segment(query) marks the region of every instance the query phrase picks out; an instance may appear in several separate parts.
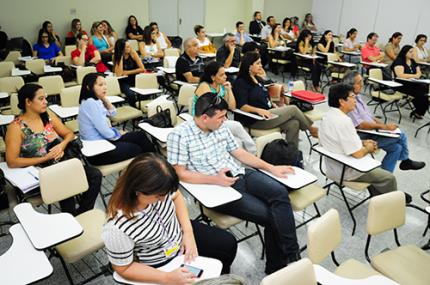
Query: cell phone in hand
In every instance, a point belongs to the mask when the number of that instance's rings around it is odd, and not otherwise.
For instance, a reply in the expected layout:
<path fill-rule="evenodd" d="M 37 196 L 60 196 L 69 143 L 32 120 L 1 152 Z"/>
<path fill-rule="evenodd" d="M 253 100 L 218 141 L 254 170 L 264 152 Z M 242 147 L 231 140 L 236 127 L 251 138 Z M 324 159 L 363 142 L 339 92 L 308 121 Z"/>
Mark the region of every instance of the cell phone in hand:
<path fill-rule="evenodd" d="M 224 174 L 228 177 L 234 178 L 232 177 L 234 177 L 231 171 L 230 170 L 228 171 Z"/>
<path fill-rule="evenodd" d="M 188 269 L 188 271 L 192 273 L 194 276 L 198 278 L 201 277 L 202 273 L 203 273 L 203 269 L 202 269 L 195 267 L 185 264 L 182 264 L 181 267 L 183 267 L 187 269 Z"/>

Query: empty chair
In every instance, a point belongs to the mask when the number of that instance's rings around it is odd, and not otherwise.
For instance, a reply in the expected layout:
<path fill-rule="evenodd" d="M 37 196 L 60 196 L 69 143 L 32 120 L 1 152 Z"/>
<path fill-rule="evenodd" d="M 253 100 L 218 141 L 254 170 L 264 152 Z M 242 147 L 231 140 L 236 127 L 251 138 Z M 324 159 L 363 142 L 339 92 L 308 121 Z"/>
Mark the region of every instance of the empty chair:
<path fill-rule="evenodd" d="M 180 52 L 179 49 L 175 48 L 166 48 L 164 51 L 165 58 L 166 57 L 171 56 L 175 57 L 179 57 L 180 56 Z"/>
<path fill-rule="evenodd" d="M 179 57 L 180 56 L 167 56 L 167 54 L 164 58 L 163 62 L 163 66 L 166 68 L 175 68 L 176 62 Z M 166 50 L 165 51 L 166 53 Z"/>
<path fill-rule="evenodd" d="M 49 205 L 79 194 L 88 190 L 88 184 L 83 166 L 81 161 L 74 158 L 41 169 L 39 173 L 41 195 L 44 203 Z M 93 209 L 76 216 L 76 218 L 83 228 L 83 234 L 76 238 L 60 244 L 55 247 L 56 254 L 60 259 L 65 271 L 70 284 L 74 283 L 67 268 L 66 263 L 74 263 L 80 260 L 84 257 L 103 248 L 104 244 L 101 238 L 102 227 L 105 222 L 105 213 L 98 209 Z"/>
<path fill-rule="evenodd" d="M 64 87 L 64 83 L 62 77 L 59 75 L 54 75 L 52 76 L 44 76 L 39 78 L 38 83 L 42 86 L 48 97 L 48 99 L 53 97 L 55 102 L 57 101 L 55 97 L 59 96 L 61 91 Z"/>
<path fill-rule="evenodd" d="M 9 51 L 9 52 L 4 61 L 7 62 L 13 62 L 15 66 L 16 65 L 20 63 L 19 58 L 22 56 L 20 51 Z"/>
<path fill-rule="evenodd" d="M 405 224 L 406 217 L 405 194 L 399 190 L 374 197 L 370 199 L 368 212 L 367 225 L 367 229 L 368 235 L 365 250 L 365 254 L 367 259 L 375 269 L 391 279 L 403 285 L 426 285 L 430 284 L 430 255 L 415 245 L 407 245 L 401 246 L 398 237 L 397 228 Z M 389 231 L 393 230 L 396 243 L 398 247 L 393 249 L 387 250 L 370 258 L 368 253 L 372 236 Z"/>
<path fill-rule="evenodd" d="M 67 57 L 71 57 L 71 55 L 72 51 L 76 49 L 76 46 L 74 45 L 66 45 L 65 48 L 65 53 L 64 53 L 66 57 L 69 56 Z"/>
<path fill-rule="evenodd" d="M 25 62 L 25 66 L 27 70 L 29 70 L 33 73 L 39 76 L 44 74 L 46 72 L 44 71 L 45 61 L 42 59 L 33 59 Z"/>
<path fill-rule="evenodd" d="M 79 85 L 77 86 L 70 87 L 66 88 L 63 88 L 60 93 L 61 106 L 64 107 L 79 107 L 79 99 L 81 86 Z M 71 130 L 75 133 L 79 132 L 79 127 L 78 120 L 76 119 L 72 119 L 64 122 L 65 125 Z"/>
<path fill-rule="evenodd" d="M 192 107 L 195 94 L 196 86 L 190 85 L 183 85 L 180 89 L 179 91 L 178 98 L 177 102 L 179 110 L 179 113 L 182 112 L 185 107 L 189 107 L 190 105 L 190 100 L 191 102 L 191 108 L 188 110 L 191 115 L 191 109 Z"/>
<path fill-rule="evenodd" d="M 137 52 L 139 52 L 139 46 L 138 41 L 133 39 L 126 40 L 129 42 L 131 48 L 132 48 Z"/>
<path fill-rule="evenodd" d="M 17 76 L 15 77 L 8 77 L 0 78 L 0 92 L 12 93 L 16 93 L 25 83 L 22 77 Z"/>
<path fill-rule="evenodd" d="M 0 62 L 0 78 L 5 77 L 10 77 L 11 75 L 12 69 L 16 67 L 15 66 L 13 62 L 7 61 L 3 61 L 5 62 Z"/>
<path fill-rule="evenodd" d="M 260 285 L 317 285 L 316 278 L 312 263 L 308 258 L 304 258 L 289 265 L 288 266 L 271 274 L 267 276 L 261 281 Z"/>
<path fill-rule="evenodd" d="M 154 73 L 140 73 L 142 74 L 137 74 L 135 78 L 135 86 L 136 88 L 145 89 L 158 89 L 159 87 L 159 85 L 157 79 L 157 75 Z"/>
<path fill-rule="evenodd" d="M 78 67 L 76 70 L 77 80 L 77 84 L 80 85 L 82 84 L 82 81 L 85 75 L 89 73 L 94 73 L 96 72 L 96 68 L 93 66 L 90 66 L 86 67 Z"/>
<path fill-rule="evenodd" d="M 309 225 L 307 235 L 307 251 L 309 259 L 315 264 L 318 264 L 325 260 L 327 256 L 331 255 L 333 261 L 337 267 L 335 274 L 345 278 L 360 279 L 374 275 L 378 275 L 378 273 L 370 267 L 354 259 L 350 259 L 340 264 L 337 262 L 334 251 L 340 244 L 342 235 L 339 214 L 336 209 L 331 209 L 325 213 L 325 214 Z"/>

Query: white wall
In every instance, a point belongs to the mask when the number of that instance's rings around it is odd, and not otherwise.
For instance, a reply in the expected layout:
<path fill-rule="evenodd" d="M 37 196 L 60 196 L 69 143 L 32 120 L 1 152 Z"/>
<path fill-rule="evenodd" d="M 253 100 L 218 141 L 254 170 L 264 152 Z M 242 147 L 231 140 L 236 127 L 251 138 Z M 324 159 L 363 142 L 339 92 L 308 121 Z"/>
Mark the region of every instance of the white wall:
<path fill-rule="evenodd" d="M 234 30 L 236 22 L 240 20 L 244 22 L 249 22 L 249 13 L 248 9 L 249 5 L 249 0 L 206 0 L 206 8 L 205 27 L 207 32 L 218 32 L 223 33 L 224 29 L 228 32 Z"/>
<path fill-rule="evenodd" d="M 402 44 L 412 44 L 415 38 L 418 33 L 430 34 L 430 19 L 428 15 L 430 8 L 430 1 L 426 0 L 322 0 L 313 0 L 312 11 L 316 25 L 320 28 L 333 30 L 336 33 L 345 35 L 348 30 L 353 27 L 357 28 L 359 40 L 364 40 L 369 32 L 377 32 L 380 36 L 380 42 L 385 43 L 394 32 L 401 32 L 403 36 Z"/>
<path fill-rule="evenodd" d="M 59 0 L 55 1 L 49 0 L 39 0 L 35 1 L 23 0 L 1 0 L 0 17 L 0 22 L 1 30 L 5 31 L 9 37 L 23 36 L 33 44 L 37 39 L 37 34 L 44 20 L 48 20 L 52 22 L 57 33 L 64 39 L 66 34 L 70 29 L 70 23 L 73 18 L 80 18 L 86 31 L 89 32 L 92 24 L 95 21 L 105 19 L 109 21 L 120 37 L 124 37 L 128 16 L 132 14 L 138 18 L 139 23 L 142 27 L 148 24 L 148 0 L 129 0 L 125 1 L 103 0 L 75 0 L 71 1 Z"/>
<path fill-rule="evenodd" d="M 311 12 L 312 6 L 314 0 L 299 0 L 301 1 L 293 0 L 264 0 L 264 11 L 263 15 L 264 21 L 269 16 L 273 16 L 276 18 L 277 22 L 281 23 L 285 17 L 298 16 L 299 18 L 299 22 L 301 23 L 306 13 Z"/>

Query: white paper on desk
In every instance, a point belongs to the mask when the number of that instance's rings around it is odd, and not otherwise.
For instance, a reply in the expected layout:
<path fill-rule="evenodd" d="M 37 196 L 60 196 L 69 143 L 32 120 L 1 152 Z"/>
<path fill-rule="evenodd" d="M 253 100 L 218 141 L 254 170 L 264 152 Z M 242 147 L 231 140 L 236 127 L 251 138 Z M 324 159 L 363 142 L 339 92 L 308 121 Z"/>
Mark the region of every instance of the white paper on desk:
<path fill-rule="evenodd" d="M 399 137 L 401 132 L 397 133 L 393 132 L 395 131 L 389 132 L 385 132 L 374 130 L 369 130 L 357 129 L 357 132 L 365 133 L 368 134 L 378 136 L 386 137 L 397 138 Z"/>
<path fill-rule="evenodd" d="M 5 162 L 1 162 L 0 167 L 3 171 L 6 179 L 12 184 L 20 189 L 22 193 L 26 193 L 33 189 L 37 188 L 39 185 L 39 171 L 36 167 L 32 166 L 24 168 L 9 168 Z"/>
<path fill-rule="evenodd" d="M 194 197 L 202 204 L 207 208 L 211 208 L 219 206 L 240 199 L 243 195 L 231 187 L 228 187 L 210 184 L 198 184 L 186 183 L 181 181 L 180 184 Z"/>
<path fill-rule="evenodd" d="M 239 72 L 239 68 L 235 67 L 229 67 L 225 69 L 225 72 L 228 73 L 235 73 Z"/>
<path fill-rule="evenodd" d="M 269 120 L 274 119 L 278 117 L 278 115 L 274 114 L 273 113 L 271 118 L 263 118 L 263 117 L 256 114 L 243 111 L 239 109 L 236 109 L 232 111 L 235 113 L 236 113 L 258 120 Z"/>
<path fill-rule="evenodd" d="M 129 89 L 139 94 L 140 95 L 152 95 L 160 93 L 162 93 L 162 90 L 158 89 L 144 89 L 132 87 L 132 88 Z"/>
<path fill-rule="evenodd" d="M 168 135 L 173 131 L 173 128 L 163 128 L 155 127 L 148 123 L 144 122 L 145 123 L 140 123 L 138 126 L 143 130 L 151 135 L 161 142 L 166 143 Z"/>
<path fill-rule="evenodd" d="M 295 170 L 295 174 L 287 174 L 288 178 L 281 178 L 276 176 L 268 171 L 259 169 L 262 172 L 283 184 L 290 188 L 295 189 L 299 189 L 304 187 L 310 184 L 315 182 L 318 178 L 316 176 L 298 167 L 291 167 Z"/>
<path fill-rule="evenodd" d="M 428 84 L 430 84 L 430 79 L 418 79 L 412 78 L 411 81 L 416 82 Z"/>

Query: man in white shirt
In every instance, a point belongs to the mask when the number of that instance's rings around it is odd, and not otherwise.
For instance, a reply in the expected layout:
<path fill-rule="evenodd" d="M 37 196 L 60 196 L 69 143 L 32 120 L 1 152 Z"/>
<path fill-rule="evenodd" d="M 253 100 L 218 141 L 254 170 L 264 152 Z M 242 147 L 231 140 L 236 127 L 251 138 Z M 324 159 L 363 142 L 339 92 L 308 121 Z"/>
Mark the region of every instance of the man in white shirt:
<path fill-rule="evenodd" d="M 377 143 L 372 140 L 367 140 L 361 141 L 351 120 L 347 115 L 350 112 L 355 109 L 356 101 L 352 86 L 340 83 L 330 87 L 328 103 L 331 109 L 323 116 L 319 132 L 319 140 L 321 145 L 327 150 L 334 153 L 346 155 L 350 155 L 356 158 L 361 158 L 370 153 L 374 153 L 377 148 Z M 344 175 L 344 180 L 348 181 L 363 182 L 371 184 L 368 189 L 371 195 L 377 195 L 397 190 L 396 178 L 389 172 L 379 167 L 366 173 L 362 173 L 350 168 L 346 168 Z M 339 162 L 330 159 L 326 159 L 326 173 L 329 178 L 339 181 L 341 177 L 343 165 Z"/>
<path fill-rule="evenodd" d="M 262 42 L 263 41 L 267 41 L 268 37 L 270 34 L 272 30 L 272 27 L 274 27 L 276 23 L 276 20 L 274 16 L 271 16 L 267 17 L 267 25 L 263 27 L 260 34 Z"/>

